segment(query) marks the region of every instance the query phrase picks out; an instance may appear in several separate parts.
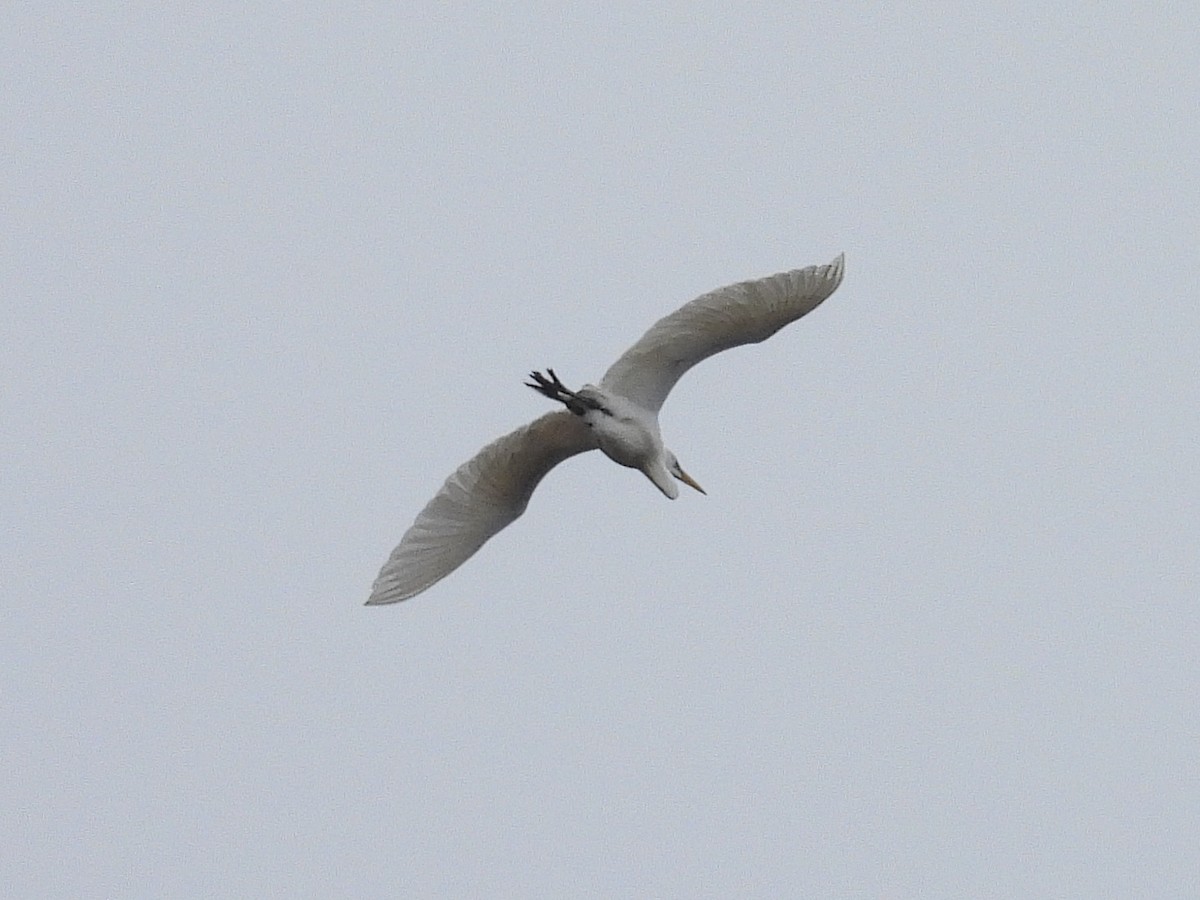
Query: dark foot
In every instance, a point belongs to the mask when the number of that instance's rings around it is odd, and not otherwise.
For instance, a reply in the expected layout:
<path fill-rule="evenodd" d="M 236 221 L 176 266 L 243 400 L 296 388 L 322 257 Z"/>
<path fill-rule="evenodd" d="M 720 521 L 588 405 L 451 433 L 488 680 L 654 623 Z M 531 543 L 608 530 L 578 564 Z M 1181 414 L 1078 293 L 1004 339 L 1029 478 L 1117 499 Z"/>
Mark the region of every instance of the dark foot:
<path fill-rule="evenodd" d="M 530 375 L 534 383 L 525 382 L 527 386 L 537 391 L 547 398 L 563 403 L 569 411 L 577 415 L 582 415 L 587 409 L 592 408 L 592 404 L 581 398 L 563 384 L 552 369 L 547 368 L 548 377 L 534 370 Z"/>

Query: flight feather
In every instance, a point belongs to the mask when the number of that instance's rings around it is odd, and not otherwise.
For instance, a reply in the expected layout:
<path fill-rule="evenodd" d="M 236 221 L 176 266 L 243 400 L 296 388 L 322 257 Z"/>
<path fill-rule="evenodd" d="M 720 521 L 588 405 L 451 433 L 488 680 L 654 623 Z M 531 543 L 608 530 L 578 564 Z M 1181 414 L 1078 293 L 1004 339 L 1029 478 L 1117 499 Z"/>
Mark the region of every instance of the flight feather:
<path fill-rule="evenodd" d="M 657 414 L 677 380 L 695 364 L 719 352 L 745 344 L 761 342 L 815 308 L 836 290 L 842 279 L 844 258 L 841 254 L 832 263 L 784 272 L 762 279 L 737 283 L 706 293 L 659 320 L 607 370 L 600 385 Z"/>
<path fill-rule="evenodd" d="M 563 410 L 549 413 L 489 444 L 452 474 L 407 531 L 376 579 L 368 605 L 380 605 L 402 601 L 424 590 L 459 567 L 489 539 L 522 515 L 536 486 L 552 468 L 569 457 L 596 447 L 592 434 L 577 416 Z"/>

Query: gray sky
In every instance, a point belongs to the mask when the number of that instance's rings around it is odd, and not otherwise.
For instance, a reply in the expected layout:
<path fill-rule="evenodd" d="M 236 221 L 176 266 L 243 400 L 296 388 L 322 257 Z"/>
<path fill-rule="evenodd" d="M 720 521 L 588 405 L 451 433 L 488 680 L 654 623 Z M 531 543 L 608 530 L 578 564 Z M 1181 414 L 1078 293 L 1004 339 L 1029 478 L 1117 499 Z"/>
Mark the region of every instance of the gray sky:
<path fill-rule="evenodd" d="M 792 4 L 592 4 L 569 12 L 403 4 L 54 5 L 8 7 L 3 28 L 3 476 L 0 880 L 14 896 L 460 896 L 1179 897 L 1200 895 L 1200 465 L 1196 460 L 1200 341 L 1200 15 L 1179 4 L 1002 4 L 957 17 L 938 5 Z M 831 259 L 846 251 L 847 279 L 821 310 L 764 344 L 709 360 L 683 380 L 663 413 L 665 439 L 710 494 L 668 502 L 643 478 L 591 453 L 551 473 L 522 519 L 436 588 L 399 607 L 363 608 L 377 569 L 444 476 L 485 442 L 548 408 L 521 380 L 530 368 L 552 365 L 569 384 L 593 379 L 656 318 L 711 287 Z"/>

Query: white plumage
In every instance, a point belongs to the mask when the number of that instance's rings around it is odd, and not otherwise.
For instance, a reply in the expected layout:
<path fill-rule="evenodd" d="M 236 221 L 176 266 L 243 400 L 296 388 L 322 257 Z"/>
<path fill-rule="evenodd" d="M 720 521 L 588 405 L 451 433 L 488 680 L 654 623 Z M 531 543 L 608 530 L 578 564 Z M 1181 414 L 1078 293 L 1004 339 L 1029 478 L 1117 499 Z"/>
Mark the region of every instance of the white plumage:
<path fill-rule="evenodd" d="M 553 467 L 575 454 L 598 448 L 619 464 L 641 470 L 668 498 L 678 497 L 677 480 L 703 491 L 684 471 L 673 453 L 664 447 L 658 427 L 658 413 L 673 386 L 689 368 L 711 355 L 744 344 L 761 342 L 816 307 L 837 288 L 843 277 L 844 256 L 829 264 L 790 271 L 759 280 L 742 282 L 704 294 L 658 321 L 607 370 L 599 385 L 571 391 L 549 370 L 549 377 L 533 372 L 531 387 L 568 407 L 545 415 L 491 443 L 453 473 L 407 531 L 376 579 L 368 605 L 395 603 L 422 592 L 460 566 L 490 538 L 522 514 L 536 486 Z"/>

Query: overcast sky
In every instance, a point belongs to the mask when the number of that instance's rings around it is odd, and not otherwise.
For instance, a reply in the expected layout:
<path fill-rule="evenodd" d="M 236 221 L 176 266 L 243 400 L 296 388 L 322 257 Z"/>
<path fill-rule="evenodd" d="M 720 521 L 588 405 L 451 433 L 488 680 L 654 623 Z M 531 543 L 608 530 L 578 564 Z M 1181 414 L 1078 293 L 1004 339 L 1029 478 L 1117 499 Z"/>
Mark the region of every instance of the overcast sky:
<path fill-rule="evenodd" d="M 300 4 L 17 4 L 3 11 L 0 260 L 3 290 L 0 667 L 0 881 L 12 896 L 1194 897 L 1200 895 L 1200 175 L 1200 15 L 1183 4 L 994 4 L 952 17 L 944 4 L 583 4 L 571 6 Z M 531 368 L 551 365 L 569 385 L 593 379 L 658 316 L 718 285 L 829 260 L 845 250 L 847 277 L 827 304 L 765 344 L 725 354 L 692 370 L 664 408 L 663 437 L 709 494 L 669 502 L 641 476 L 590 453 L 551 473 L 524 517 L 433 590 L 397 607 L 363 607 L 378 568 L 443 478 L 484 443 L 549 408 L 520 382 Z"/>

